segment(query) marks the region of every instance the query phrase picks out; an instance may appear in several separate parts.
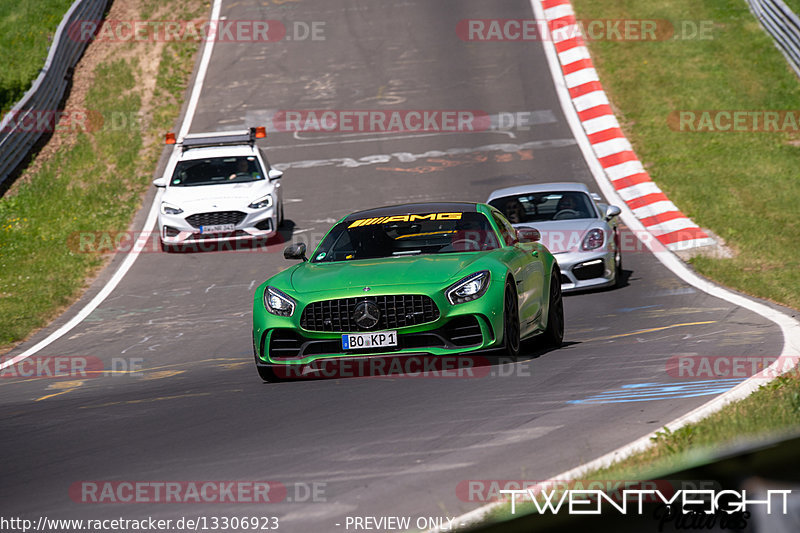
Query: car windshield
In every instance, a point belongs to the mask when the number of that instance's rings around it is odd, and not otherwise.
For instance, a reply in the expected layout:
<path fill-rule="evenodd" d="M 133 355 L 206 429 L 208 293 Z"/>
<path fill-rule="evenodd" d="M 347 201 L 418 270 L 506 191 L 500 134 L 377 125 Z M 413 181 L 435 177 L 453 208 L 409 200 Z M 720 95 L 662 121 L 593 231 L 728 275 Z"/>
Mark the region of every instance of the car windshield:
<path fill-rule="evenodd" d="M 563 191 L 559 192 L 546 192 L 531 194 L 512 195 L 494 199 L 488 203 L 500 211 L 514 224 L 544 221 L 592 218 L 597 218 L 596 212 L 588 195 L 578 191 Z"/>
<path fill-rule="evenodd" d="M 472 252 L 495 249 L 499 246 L 497 236 L 486 217 L 479 212 L 466 213 L 424 213 L 360 219 L 343 222 L 334 227 L 317 249 L 311 261 L 315 263 L 429 254 Z"/>
<path fill-rule="evenodd" d="M 240 156 L 236 157 L 220 157 L 181 161 L 177 164 L 170 183 L 171 186 L 187 187 L 231 183 L 251 182 L 266 179 L 261 167 L 255 156 Z"/>

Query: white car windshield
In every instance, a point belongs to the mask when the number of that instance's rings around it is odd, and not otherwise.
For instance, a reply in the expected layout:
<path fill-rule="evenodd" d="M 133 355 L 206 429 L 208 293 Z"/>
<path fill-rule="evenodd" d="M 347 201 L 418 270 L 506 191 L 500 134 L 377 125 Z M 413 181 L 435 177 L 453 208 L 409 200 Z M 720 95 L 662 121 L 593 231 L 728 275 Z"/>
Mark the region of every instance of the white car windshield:
<path fill-rule="evenodd" d="M 185 187 L 257 181 L 267 179 L 256 157 L 252 156 L 239 156 L 237 157 L 219 157 L 181 161 L 177 164 L 170 183 L 171 186 Z"/>

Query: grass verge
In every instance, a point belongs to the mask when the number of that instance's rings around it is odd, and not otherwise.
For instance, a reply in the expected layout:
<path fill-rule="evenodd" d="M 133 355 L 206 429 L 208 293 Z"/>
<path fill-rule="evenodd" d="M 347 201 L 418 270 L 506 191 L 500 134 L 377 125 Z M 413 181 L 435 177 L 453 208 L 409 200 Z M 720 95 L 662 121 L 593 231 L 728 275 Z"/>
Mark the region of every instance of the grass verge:
<path fill-rule="evenodd" d="M 656 4 L 631 0 L 574 0 L 574 5 L 580 19 L 654 19 L 714 21 L 710 39 L 612 42 L 596 41 L 589 43 L 602 82 L 637 153 L 659 187 L 695 222 L 721 236 L 737 254 L 729 259 L 697 257 L 690 261 L 699 273 L 745 293 L 800 309 L 800 257 L 796 250 L 800 228 L 796 210 L 800 202 L 800 128 L 784 132 L 721 131 L 711 132 L 676 131 L 667 123 L 672 112 L 690 110 L 796 110 L 800 97 L 800 82 L 742 0 L 665 0 Z"/>
<path fill-rule="evenodd" d="M 193 57 L 198 45 L 196 41 L 172 42 L 91 43 L 76 73 L 74 89 L 65 107 L 89 110 L 90 121 L 101 119 L 97 127 L 55 133 L 50 144 L 57 148 L 39 154 L 27 171 L 0 201 L 0 353 L 44 325 L 80 296 L 90 278 L 110 257 L 79 252 L 75 237 L 83 233 L 125 231 L 142 200 L 162 148 L 158 134 L 171 128 L 179 112 L 182 97 L 193 67 Z M 160 18 L 194 19 L 207 13 L 208 3 L 202 0 L 185 0 L 158 7 L 157 3 L 123 0 L 114 4 L 116 18 L 142 18 L 143 11 Z"/>
<path fill-rule="evenodd" d="M 45 62 L 52 37 L 73 0 L 0 0 L 0 49 L 2 57 L 2 68 L 0 68 L 0 111 L 8 111 L 24 94 L 38 75 Z"/>

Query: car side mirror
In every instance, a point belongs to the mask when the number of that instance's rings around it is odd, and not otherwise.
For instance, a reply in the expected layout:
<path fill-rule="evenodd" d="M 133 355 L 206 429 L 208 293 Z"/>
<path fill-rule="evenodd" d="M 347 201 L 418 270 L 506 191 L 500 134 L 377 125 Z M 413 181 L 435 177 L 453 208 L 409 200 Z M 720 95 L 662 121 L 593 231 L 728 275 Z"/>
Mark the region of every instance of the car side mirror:
<path fill-rule="evenodd" d="M 270 169 L 268 172 L 268 177 L 270 181 L 274 180 L 279 179 L 283 176 L 283 172 L 279 170 L 275 169 Z"/>
<path fill-rule="evenodd" d="M 167 186 L 167 181 L 165 177 L 161 177 L 153 180 L 153 185 L 159 188 L 163 188 Z"/>
<path fill-rule="evenodd" d="M 299 260 L 308 261 L 308 260 L 305 254 L 306 252 L 306 243 L 298 243 L 288 246 L 284 251 L 284 258 L 291 260 Z"/>
<path fill-rule="evenodd" d="M 605 220 L 609 220 L 614 217 L 619 215 L 621 213 L 621 209 L 617 206 L 611 205 L 607 207 L 605 214 Z"/>
<path fill-rule="evenodd" d="M 517 228 L 517 238 L 520 243 L 529 243 L 536 242 L 540 241 L 541 237 L 540 233 L 536 228 L 524 226 Z"/>

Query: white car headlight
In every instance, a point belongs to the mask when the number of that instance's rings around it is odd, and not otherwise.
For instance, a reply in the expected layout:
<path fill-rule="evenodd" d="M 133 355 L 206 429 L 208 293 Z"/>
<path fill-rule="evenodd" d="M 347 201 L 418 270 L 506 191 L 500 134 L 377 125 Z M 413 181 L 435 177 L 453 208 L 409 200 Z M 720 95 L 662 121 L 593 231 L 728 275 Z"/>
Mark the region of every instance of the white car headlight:
<path fill-rule="evenodd" d="M 261 209 L 269 207 L 273 205 L 272 195 L 268 195 L 255 201 L 249 204 L 248 208 L 249 207 L 253 209 Z"/>
<path fill-rule="evenodd" d="M 161 202 L 161 213 L 167 215 L 175 215 L 180 214 L 184 211 L 182 209 L 174 205 L 170 204 L 166 202 Z"/>
<path fill-rule="evenodd" d="M 582 249 L 585 251 L 593 250 L 601 247 L 604 243 L 604 234 L 602 230 L 598 229 L 591 229 L 587 234 L 583 240 Z"/>
<path fill-rule="evenodd" d="M 475 300 L 483 295 L 487 290 L 490 278 L 490 273 L 488 270 L 479 272 L 470 275 L 450 286 L 446 291 L 446 295 L 451 304 L 455 305 Z"/>
<path fill-rule="evenodd" d="M 289 296 L 275 288 L 268 285 L 264 293 L 264 300 L 267 311 L 275 315 L 288 317 L 293 315 L 295 308 L 295 301 Z"/>

